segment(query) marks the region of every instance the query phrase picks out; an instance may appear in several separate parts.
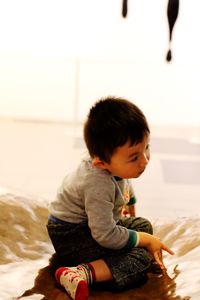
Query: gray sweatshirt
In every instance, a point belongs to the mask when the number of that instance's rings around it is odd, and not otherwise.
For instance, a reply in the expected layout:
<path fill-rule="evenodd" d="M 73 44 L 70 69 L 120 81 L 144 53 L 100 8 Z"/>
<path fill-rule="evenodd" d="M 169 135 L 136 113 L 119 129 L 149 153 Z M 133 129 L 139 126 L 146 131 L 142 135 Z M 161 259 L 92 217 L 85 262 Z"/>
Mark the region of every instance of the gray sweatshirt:
<path fill-rule="evenodd" d="M 107 171 L 92 166 L 92 161 L 89 159 L 83 159 L 76 170 L 65 177 L 58 191 L 56 199 L 49 204 L 49 213 L 53 216 L 63 221 L 74 223 L 87 222 L 93 238 L 102 246 L 107 248 L 114 249 L 131 248 L 137 244 L 137 233 L 133 230 L 131 230 L 117 224 L 120 216 L 120 211 L 123 205 L 128 203 L 130 199 L 134 197 L 133 190 L 129 180 L 126 179 L 116 180 L 114 176 Z"/>

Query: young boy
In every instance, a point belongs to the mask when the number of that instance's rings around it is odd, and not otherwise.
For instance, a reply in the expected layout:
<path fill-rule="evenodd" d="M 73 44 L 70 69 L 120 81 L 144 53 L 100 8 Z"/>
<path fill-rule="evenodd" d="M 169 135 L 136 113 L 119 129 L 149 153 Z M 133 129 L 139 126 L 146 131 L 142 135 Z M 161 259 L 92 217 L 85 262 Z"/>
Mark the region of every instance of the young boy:
<path fill-rule="evenodd" d="M 57 280 L 66 290 L 73 300 L 84 300 L 88 298 L 88 286 L 95 282 L 106 282 L 116 290 L 121 290 L 142 284 L 153 261 L 157 263 L 161 269 L 165 269 L 162 258 L 162 249 L 173 255 L 173 252 L 157 238 L 153 234 L 152 227 L 149 221 L 143 218 L 135 217 L 135 211 L 134 207 L 136 200 L 129 178 L 138 178 L 144 171 L 150 159 L 149 140 L 150 131 L 145 117 L 141 110 L 134 104 L 124 99 L 112 97 L 99 100 L 91 109 L 84 126 L 84 139 L 90 155 L 81 161 L 77 169 L 72 173 L 66 176 L 59 190 L 56 198 L 50 205 L 49 209 L 50 213 L 47 228 L 57 255 L 65 260 L 65 266 L 58 268 L 55 275 Z"/>

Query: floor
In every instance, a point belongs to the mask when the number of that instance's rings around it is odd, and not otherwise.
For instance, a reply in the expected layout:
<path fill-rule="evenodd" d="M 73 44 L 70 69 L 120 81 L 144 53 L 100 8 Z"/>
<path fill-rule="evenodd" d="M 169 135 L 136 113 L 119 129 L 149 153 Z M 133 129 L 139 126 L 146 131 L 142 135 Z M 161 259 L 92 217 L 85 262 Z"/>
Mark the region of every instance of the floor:
<path fill-rule="evenodd" d="M 38 122 L 22 120 L 6 119 L 0 119 L 1 152 L 0 159 L 0 187 L 33 196 L 40 199 L 49 201 L 55 197 L 56 191 L 64 175 L 75 167 L 86 150 L 81 136 L 82 128 L 81 124 L 75 126 L 64 123 L 58 123 Z M 147 216 L 158 217 L 195 216 L 199 215 L 200 205 L 200 127 L 189 128 L 168 126 L 164 127 L 152 126 L 151 151 L 151 160 L 146 171 L 139 179 L 133 180 L 133 182 L 138 200 L 137 207 L 137 214 Z"/>

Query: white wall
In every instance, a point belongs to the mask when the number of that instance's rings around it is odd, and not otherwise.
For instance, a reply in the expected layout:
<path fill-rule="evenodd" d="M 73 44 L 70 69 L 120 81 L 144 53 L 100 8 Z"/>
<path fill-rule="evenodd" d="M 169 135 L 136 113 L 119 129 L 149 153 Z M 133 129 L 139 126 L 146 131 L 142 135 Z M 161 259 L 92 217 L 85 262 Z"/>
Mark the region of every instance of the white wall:
<path fill-rule="evenodd" d="M 199 87 L 200 69 L 200 37 L 199 33 L 200 23 L 199 14 L 200 4 L 198 0 L 180 0 L 180 8 L 179 17 L 175 26 L 172 45 L 173 55 L 173 60 L 171 64 L 166 64 L 165 57 L 168 47 L 168 27 L 166 15 L 167 0 L 129 0 L 129 10 L 127 19 L 121 18 L 121 0 L 17 0 L 0 0 L 1 4 L 0 15 L 0 38 L 1 42 L 0 53 L 0 116 L 4 116 L 43 119 L 53 119 L 71 121 L 83 120 L 91 104 L 98 98 L 108 95 L 117 95 L 131 99 L 139 105 L 153 124 L 200 125 L 200 91 Z"/>

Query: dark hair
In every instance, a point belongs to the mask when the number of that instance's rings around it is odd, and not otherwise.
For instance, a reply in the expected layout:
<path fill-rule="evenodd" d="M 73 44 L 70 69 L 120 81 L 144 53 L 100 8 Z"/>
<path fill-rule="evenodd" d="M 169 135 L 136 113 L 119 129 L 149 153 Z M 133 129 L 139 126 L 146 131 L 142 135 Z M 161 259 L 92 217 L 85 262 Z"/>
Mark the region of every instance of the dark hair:
<path fill-rule="evenodd" d="M 140 109 L 134 104 L 126 99 L 113 97 L 106 97 L 108 98 L 101 99 L 97 102 L 94 105 L 90 110 L 86 121 L 84 125 L 84 139 L 90 155 L 92 157 L 98 156 L 102 160 L 109 163 L 112 155 L 119 146 L 123 146 L 126 142 L 130 140 L 131 145 L 141 143 L 144 137 L 144 136 L 150 133 L 149 127 L 146 119 L 144 115 Z"/>

